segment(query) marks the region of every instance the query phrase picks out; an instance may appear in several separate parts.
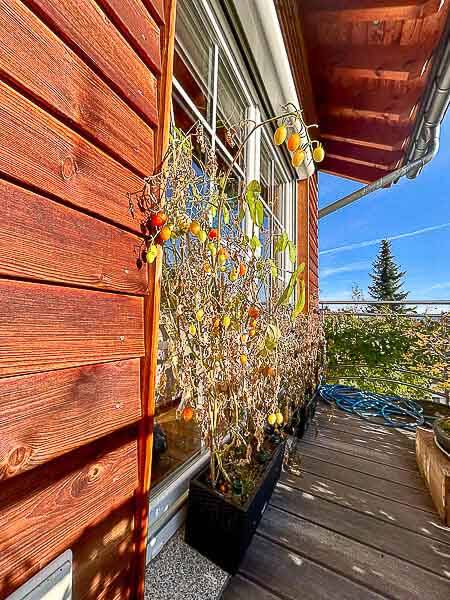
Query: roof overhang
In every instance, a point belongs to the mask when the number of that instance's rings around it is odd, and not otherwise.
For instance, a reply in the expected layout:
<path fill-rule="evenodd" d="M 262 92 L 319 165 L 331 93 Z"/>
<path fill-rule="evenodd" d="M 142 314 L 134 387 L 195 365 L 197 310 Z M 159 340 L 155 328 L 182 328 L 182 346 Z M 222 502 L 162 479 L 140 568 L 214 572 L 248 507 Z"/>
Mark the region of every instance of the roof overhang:
<path fill-rule="evenodd" d="M 318 122 L 320 127 L 318 135 L 325 145 L 326 158 L 320 167 L 321 171 L 367 183 L 372 182 L 389 173 L 403 164 L 430 83 L 435 55 L 447 21 L 450 0 L 304 0 L 297 2 L 290 0 L 274 0 L 298 95 L 304 108 L 307 120 Z"/>

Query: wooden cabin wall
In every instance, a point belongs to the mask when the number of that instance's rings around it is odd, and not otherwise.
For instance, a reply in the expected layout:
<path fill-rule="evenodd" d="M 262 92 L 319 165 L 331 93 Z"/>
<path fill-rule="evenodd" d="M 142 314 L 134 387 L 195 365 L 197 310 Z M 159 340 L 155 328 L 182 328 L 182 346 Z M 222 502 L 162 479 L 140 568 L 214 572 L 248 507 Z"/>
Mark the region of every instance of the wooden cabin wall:
<path fill-rule="evenodd" d="M 306 288 L 306 295 L 305 312 L 317 307 L 319 291 L 318 266 L 318 181 L 317 172 L 309 178 L 304 180 L 297 181 L 297 241 L 298 263 L 305 263 L 304 279 Z"/>
<path fill-rule="evenodd" d="M 0 5 L 0 531 L 0 600 L 8 595 L 68 547 L 73 551 L 73 597 L 79 600 L 136 598 L 137 548 L 142 558 L 148 483 L 151 442 L 152 352 L 157 308 L 156 268 L 138 267 L 137 260 L 142 244 L 140 224 L 129 215 L 127 193 L 138 191 L 161 157 L 167 125 L 173 43 L 174 0 L 1 0 Z"/>

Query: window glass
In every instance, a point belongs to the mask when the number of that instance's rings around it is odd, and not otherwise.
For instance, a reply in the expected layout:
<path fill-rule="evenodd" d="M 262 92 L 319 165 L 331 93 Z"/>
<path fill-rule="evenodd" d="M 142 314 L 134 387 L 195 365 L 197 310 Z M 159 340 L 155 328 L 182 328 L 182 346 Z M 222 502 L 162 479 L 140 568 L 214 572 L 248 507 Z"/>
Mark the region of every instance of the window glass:
<path fill-rule="evenodd" d="M 204 21 L 196 8 L 196 3 L 184 1 L 177 6 L 176 39 L 174 62 L 174 76 L 181 85 L 188 96 L 205 119 L 210 122 L 212 107 L 213 79 L 213 49 L 214 45 L 212 37 L 204 25 Z"/>

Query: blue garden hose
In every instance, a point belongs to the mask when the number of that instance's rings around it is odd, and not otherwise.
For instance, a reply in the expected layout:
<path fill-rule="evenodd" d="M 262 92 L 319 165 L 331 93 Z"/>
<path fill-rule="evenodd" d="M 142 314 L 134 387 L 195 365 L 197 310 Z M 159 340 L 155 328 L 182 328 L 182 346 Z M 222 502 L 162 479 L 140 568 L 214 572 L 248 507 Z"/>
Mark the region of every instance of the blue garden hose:
<path fill-rule="evenodd" d="M 334 404 L 343 411 L 354 414 L 368 421 L 387 426 L 415 431 L 416 427 L 424 424 L 423 408 L 416 402 L 404 398 L 360 390 L 339 384 L 322 384 L 319 388 L 319 394 L 324 401 L 330 404 Z"/>

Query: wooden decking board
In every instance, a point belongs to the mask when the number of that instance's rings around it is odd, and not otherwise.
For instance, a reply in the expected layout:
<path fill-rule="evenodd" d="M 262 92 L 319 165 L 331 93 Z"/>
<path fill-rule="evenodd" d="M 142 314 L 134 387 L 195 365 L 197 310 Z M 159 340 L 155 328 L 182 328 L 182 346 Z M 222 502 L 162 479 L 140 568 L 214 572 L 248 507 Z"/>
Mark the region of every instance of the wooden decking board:
<path fill-rule="evenodd" d="M 308 558 L 378 593 L 396 600 L 423 600 L 428 597 L 437 600 L 448 600 L 448 583 L 441 578 L 394 556 L 372 548 L 313 523 L 272 507 L 266 512 L 259 529 L 260 534 L 269 539 L 280 544 L 287 549 Z M 279 538 L 280 530 L 284 534 Z"/>
<path fill-rule="evenodd" d="M 381 600 L 382 596 L 300 555 L 266 539 L 262 536 L 256 535 L 246 555 L 241 568 L 241 573 L 279 597 L 285 600 L 343 600 Z"/>
<path fill-rule="evenodd" d="M 363 490 L 387 499 L 392 500 L 404 505 L 414 507 L 435 515 L 436 512 L 430 496 L 426 489 L 417 489 L 405 486 L 397 482 L 384 480 L 374 476 L 359 472 L 356 472 L 351 469 L 345 467 L 332 464 L 322 460 L 307 456 L 303 456 L 301 463 L 302 473 L 310 473 L 315 475 L 318 480 L 323 477 L 336 482 L 344 484 L 348 487 Z"/>
<path fill-rule="evenodd" d="M 400 454 L 396 453 L 392 450 L 374 450 L 368 447 L 364 447 L 360 445 L 356 445 L 342 440 L 325 436 L 321 436 L 316 438 L 310 437 L 305 437 L 304 441 L 308 443 L 317 445 L 321 447 L 326 448 L 347 454 L 352 456 L 356 453 L 361 458 L 383 465 L 388 465 L 397 469 L 417 471 L 415 456 L 411 456 L 404 454 Z"/>
<path fill-rule="evenodd" d="M 238 575 L 231 580 L 223 596 L 223 600 L 300 600 L 385 598 L 395 600 L 447 600 L 450 588 L 450 530 L 440 523 L 425 485 L 411 459 L 414 439 L 403 431 L 381 428 L 359 418 L 321 405 L 315 418 L 319 433 L 315 437 L 314 426 L 302 441 L 298 441 L 292 446 L 287 471 L 283 473 Z M 366 447 L 360 442 L 368 437 Z"/>
<path fill-rule="evenodd" d="M 269 591 L 243 576 L 238 574 L 230 582 L 223 594 L 221 600 L 278 600 L 279 596 L 276 596 Z"/>
<path fill-rule="evenodd" d="M 383 522 L 369 515 L 364 515 L 349 508 L 340 506 L 312 494 L 301 492 L 284 484 L 280 483 L 275 490 L 271 501 L 271 505 L 286 511 L 376 549 L 386 552 L 408 561 L 443 577 L 448 573 L 450 552 L 449 546 L 414 533 L 394 524 Z M 450 586 L 450 576 L 448 580 Z"/>
<path fill-rule="evenodd" d="M 323 460 L 338 466 L 342 466 L 383 479 L 390 481 L 394 481 L 403 485 L 419 489 L 424 489 L 424 485 L 419 472 L 415 473 L 411 470 L 405 470 L 372 461 L 359 457 L 356 447 L 353 455 L 326 448 L 313 444 L 302 442 L 302 456 L 309 456 Z"/>
<path fill-rule="evenodd" d="M 360 431 L 350 432 L 329 427 L 320 426 L 316 428 L 311 428 L 306 434 L 305 439 L 320 444 L 322 440 L 331 439 L 336 440 L 371 450 L 383 452 L 389 452 L 391 456 L 399 456 L 408 458 L 415 458 L 415 449 L 413 440 L 408 440 L 407 445 L 402 441 L 396 441 L 392 439 L 379 437 L 377 438 L 370 437 Z"/>
<path fill-rule="evenodd" d="M 394 523 L 425 537 L 448 544 L 450 549 L 450 529 L 443 528 L 437 515 L 428 513 L 421 510 L 405 506 L 399 503 L 370 493 L 365 491 L 347 486 L 325 478 L 303 472 L 300 477 L 283 472 L 280 482 L 299 490 L 327 500 L 341 506 L 346 507 L 389 523 Z"/>

